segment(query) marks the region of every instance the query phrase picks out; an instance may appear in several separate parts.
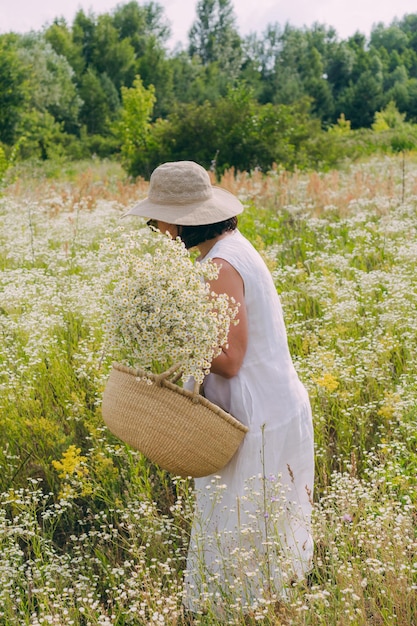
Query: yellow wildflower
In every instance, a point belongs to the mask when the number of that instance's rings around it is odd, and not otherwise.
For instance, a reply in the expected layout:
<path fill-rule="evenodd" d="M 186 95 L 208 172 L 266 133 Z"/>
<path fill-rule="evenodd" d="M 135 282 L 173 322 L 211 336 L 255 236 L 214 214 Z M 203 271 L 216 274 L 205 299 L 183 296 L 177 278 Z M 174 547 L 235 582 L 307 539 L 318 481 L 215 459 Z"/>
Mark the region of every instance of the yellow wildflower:
<path fill-rule="evenodd" d="M 339 387 L 339 382 L 333 374 L 326 372 L 319 378 L 314 379 L 316 383 L 321 387 L 330 392 L 334 391 Z"/>
<path fill-rule="evenodd" d="M 66 451 L 64 452 L 60 461 L 54 460 L 52 462 L 53 467 L 57 470 L 61 478 L 66 478 L 70 476 L 75 476 L 80 478 L 88 474 L 88 469 L 83 465 L 87 459 L 86 457 L 81 455 L 81 449 L 76 447 L 75 445 L 70 445 Z"/>
<path fill-rule="evenodd" d="M 381 407 L 378 411 L 378 415 L 382 416 L 387 420 L 393 419 L 396 409 L 398 408 L 400 401 L 400 397 L 397 393 L 387 392 L 384 397 L 384 401 Z"/>

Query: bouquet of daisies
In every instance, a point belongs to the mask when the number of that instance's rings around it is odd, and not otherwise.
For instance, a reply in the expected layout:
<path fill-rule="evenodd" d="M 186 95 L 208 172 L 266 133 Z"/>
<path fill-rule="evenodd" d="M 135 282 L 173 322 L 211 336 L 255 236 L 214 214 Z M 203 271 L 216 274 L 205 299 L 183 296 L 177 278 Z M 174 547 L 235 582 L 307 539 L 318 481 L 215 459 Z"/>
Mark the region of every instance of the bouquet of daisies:
<path fill-rule="evenodd" d="M 171 238 L 166 234 L 145 229 L 129 232 L 120 227 L 115 238 L 108 237 L 102 245 L 105 254 L 116 257 L 111 265 L 106 300 L 107 315 L 106 328 L 107 342 L 113 357 L 121 363 L 130 367 L 137 367 L 149 373 L 159 373 L 177 365 L 184 381 L 192 377 L 198 383 L 202 383 L 205 376 L 209 371 L 212 360 L 221 352 L 221 347 L 226 345 L 230 324 L 235 323 L 239 305 L 225 294 L 211 292 L 208 282 L 216 278 L 218 274 L 218 266 L 211 261 L 194 262 L 181 240 Z"/>

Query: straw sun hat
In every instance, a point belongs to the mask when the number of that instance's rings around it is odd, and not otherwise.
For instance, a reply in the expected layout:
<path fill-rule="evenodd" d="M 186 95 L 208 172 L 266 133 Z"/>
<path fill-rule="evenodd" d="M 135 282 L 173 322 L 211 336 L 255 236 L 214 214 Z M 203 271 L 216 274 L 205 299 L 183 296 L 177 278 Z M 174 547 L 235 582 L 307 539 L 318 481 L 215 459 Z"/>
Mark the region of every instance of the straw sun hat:
<path fill-rule="evenodd" d="M 171 224 L 176 224 L 186 226 L 195 226 L 220 222 L 240 214 L 243 210 L 243 205 L 234 195 L 224 189 L 212 185 L 207 171 L 200 165 L 192 161 L 178 161 L 165 163 L 156 168 L 151 175 L 148 197 L 136 204 L 126 215 L 136 215 L 158 220 Z"/>

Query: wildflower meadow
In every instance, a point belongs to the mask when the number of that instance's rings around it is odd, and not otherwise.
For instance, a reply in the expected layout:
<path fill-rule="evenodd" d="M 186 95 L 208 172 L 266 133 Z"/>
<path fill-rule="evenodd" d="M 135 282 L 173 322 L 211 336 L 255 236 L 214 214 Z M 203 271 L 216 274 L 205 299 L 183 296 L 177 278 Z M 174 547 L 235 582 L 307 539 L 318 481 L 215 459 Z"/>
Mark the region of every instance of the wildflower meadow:
<path fill-rule="evenodd" d="M 102 244 L 110 236 L 120 244 L 146 224 L 138 217 L 120 218 L 133 203 L 147 194 L 146 181 L 127 182 L 117 165 L 92 162 L 64 167 L 59 173 L 37 168 L 9 171 L 0 199 L 0 625 L 117 626 L 150 624 L 187 625 L 182 606 L 184 572 L 193 508 L 193 480 L 171 476 L 111 435 L 101 419 L 101 397 L 113 361 L 105 341 L 105 314 L 102 295 L 114 259 Z M 238 226 L 265 258 L 283 303 L 290 348 L 299 375 L 311 395 L 316 443 L 316 473 L 314 519 L 315 559 L 307 581 L 288 586 L 285 597 L 266 587 L 247 606 L 233 605 L 222 623 L 203 609 L 194 616 L 195 624 L 347 625 L 417 625 L 417 160 L 409 154 L 404 165 L 401 157 L 381 157 L 321 173 L 289 173 L 278 168 L 267 174 L 226 172 L 220 184 L 239 196 L 246 206 Z M 267 517 L 276 503 L 272 485 L 268 483 L 255 525 Z M 247 577 L 264 565 L 237 553 L 223 558 L 242 565 Z M 216 590 L 227 600 L 228 589 Z M 213 491 L 222 489 L 213 478 Z"/>

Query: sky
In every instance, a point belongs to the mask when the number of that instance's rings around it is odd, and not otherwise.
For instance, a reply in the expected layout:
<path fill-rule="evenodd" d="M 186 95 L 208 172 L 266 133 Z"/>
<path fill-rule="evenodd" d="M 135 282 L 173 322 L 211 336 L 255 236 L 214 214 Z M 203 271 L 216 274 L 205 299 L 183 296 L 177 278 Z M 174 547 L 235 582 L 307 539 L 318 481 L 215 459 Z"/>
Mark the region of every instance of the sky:
<path fill-rule="evenodd" d="M 233 3 L 239 35 L 244 36 L 252 32 L 262 34 L 268 24 L 277 23 L 283 26 L 287 23 L 297 27 L 309 27 L 315 22 L 334 27 L 340 39 L 345 39 L 358 31 L 368 36 L 374 23 L 383 22 L 387 27 L 395 17 L 400 18 L 409 13 L 417 13 L 417 6 L 414 0 L 234 0 Z M 112 11 L 118 4 L 124 4 L 127 0 L 0 0 L 0 34 L 11 31 L 22 33 L 32 30 L 37 31 L 58 17 L 64 17 L 70 25 L 75 14 L 81 8 L 86 12 L 92 11 L 96 15 Z M 172 34 L 169 45 L 172 49 L 177 44 L 187 45 L 187 34 L 196 16 L 196 8 L 197 0 L 156 0 L 164 9 L 165 16 L 170 23 Z M 139 0 L 139 4 L 144 4 L 146 0 Z"/>

